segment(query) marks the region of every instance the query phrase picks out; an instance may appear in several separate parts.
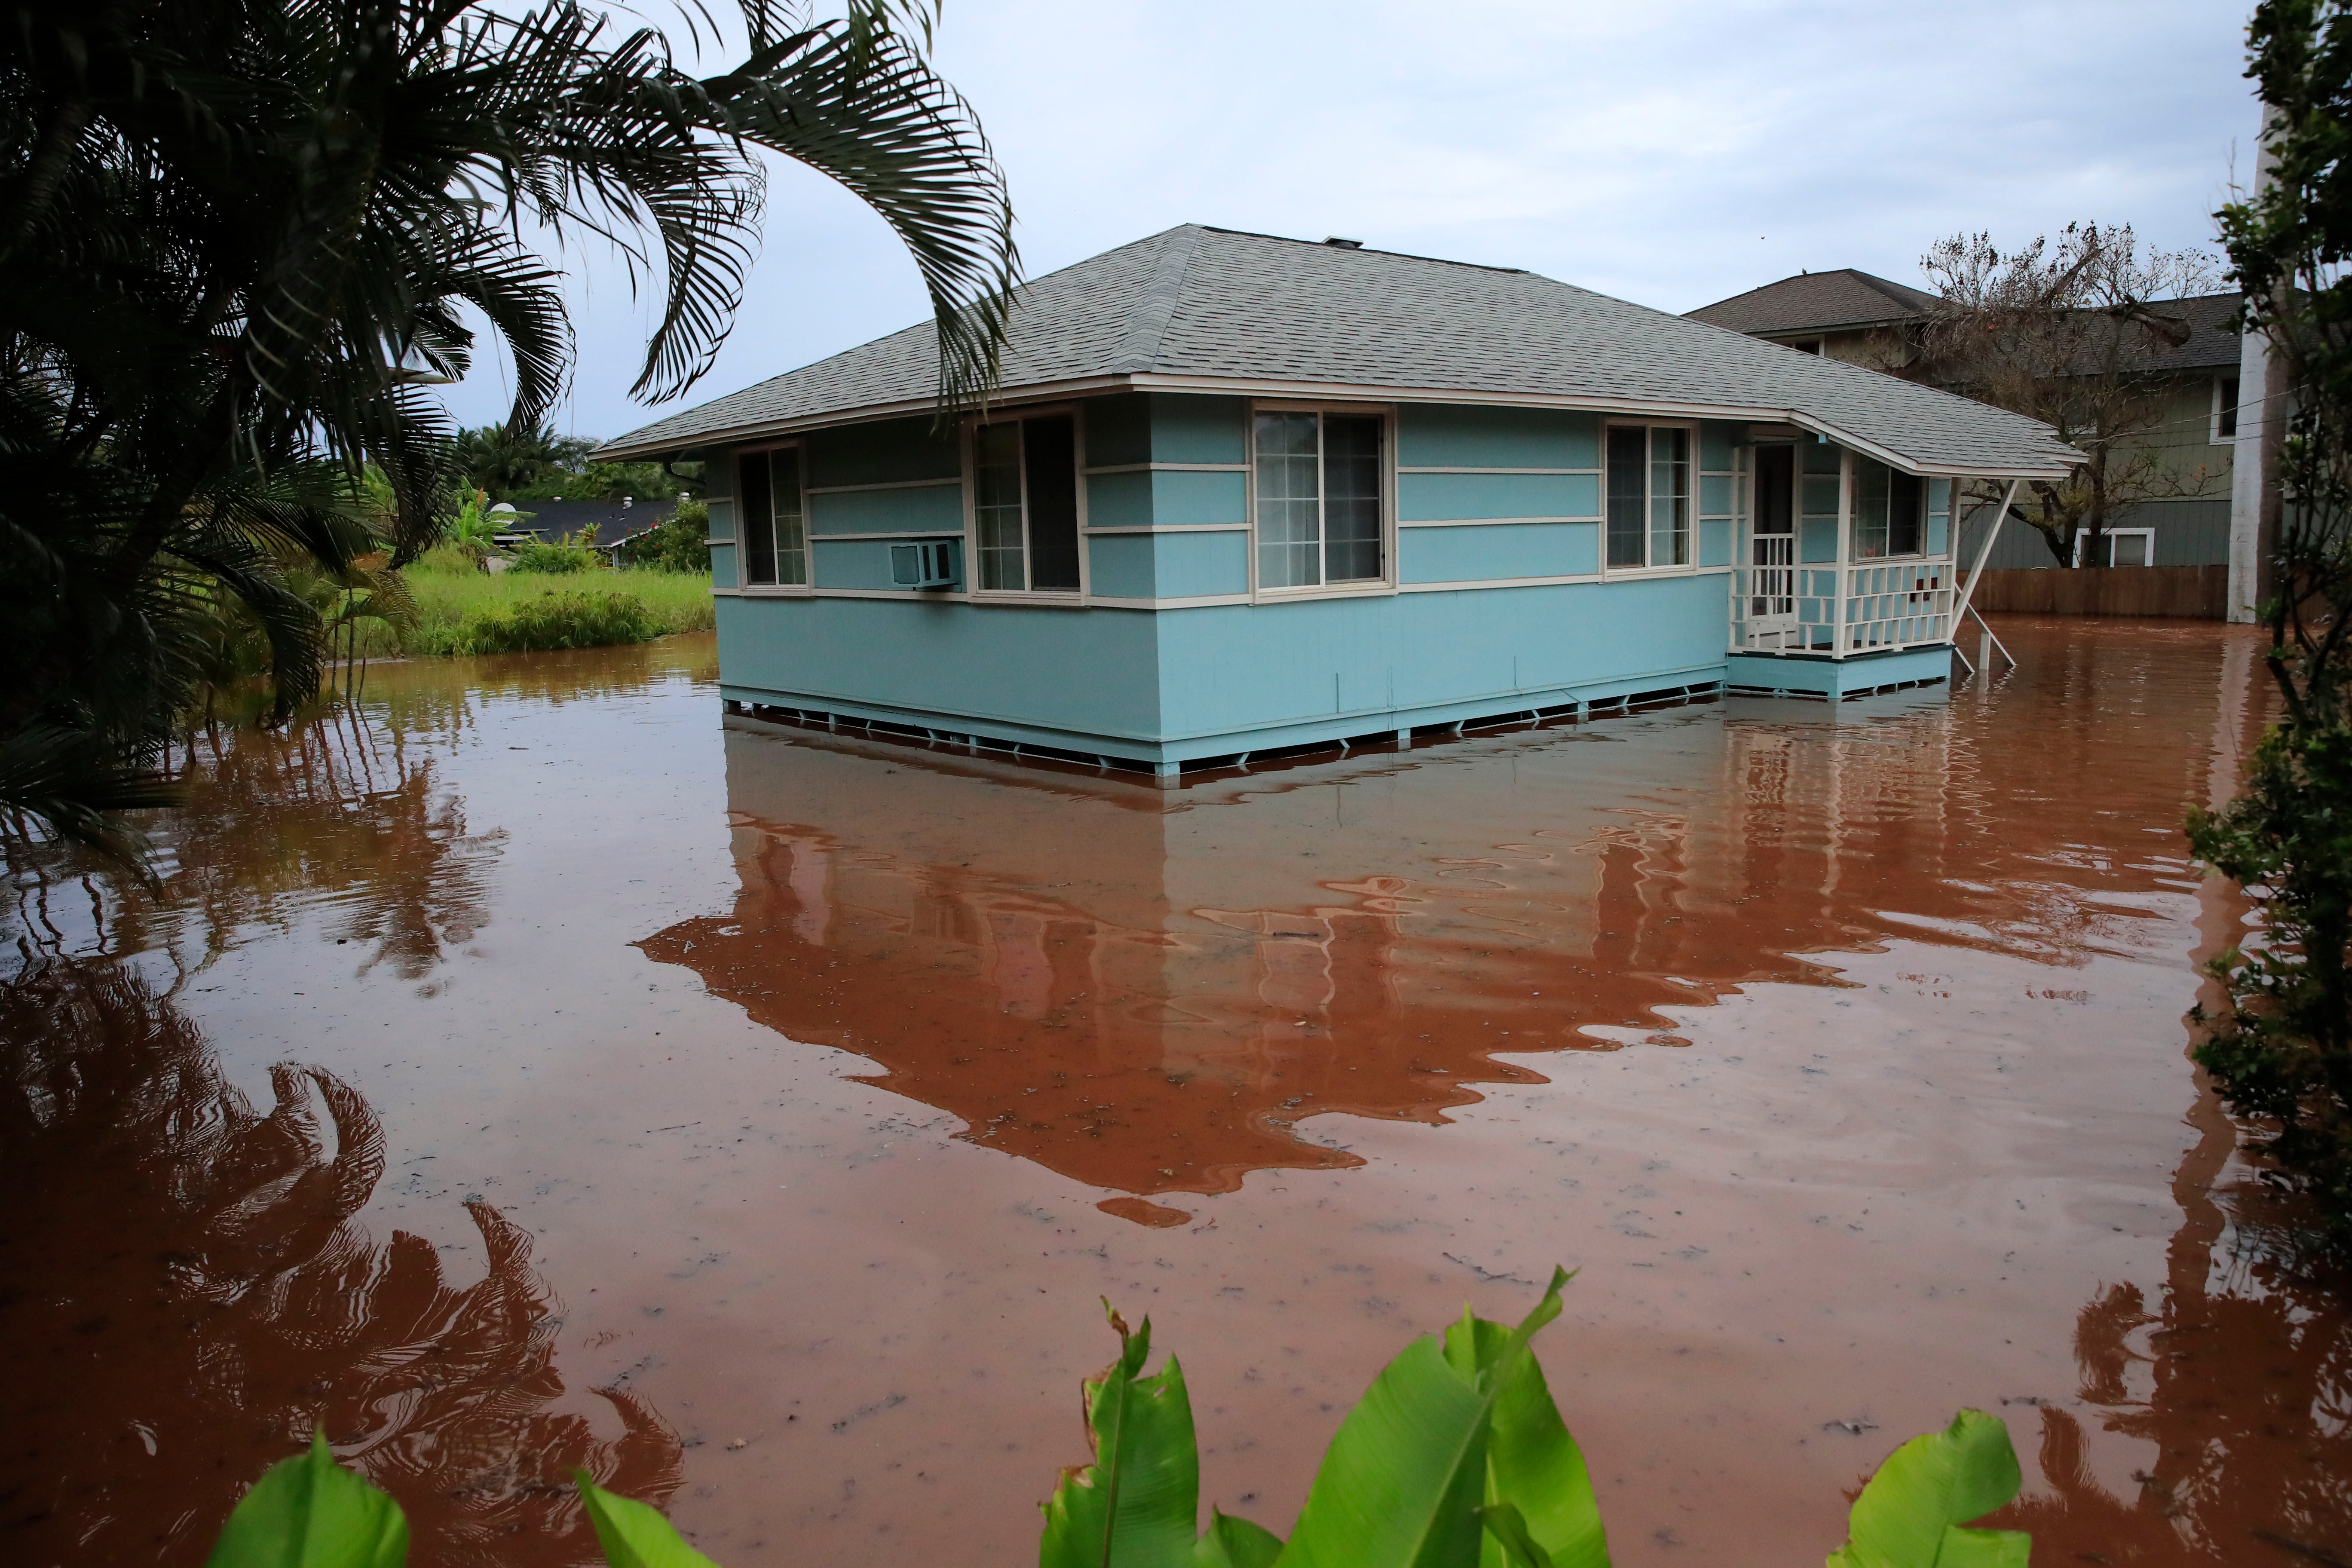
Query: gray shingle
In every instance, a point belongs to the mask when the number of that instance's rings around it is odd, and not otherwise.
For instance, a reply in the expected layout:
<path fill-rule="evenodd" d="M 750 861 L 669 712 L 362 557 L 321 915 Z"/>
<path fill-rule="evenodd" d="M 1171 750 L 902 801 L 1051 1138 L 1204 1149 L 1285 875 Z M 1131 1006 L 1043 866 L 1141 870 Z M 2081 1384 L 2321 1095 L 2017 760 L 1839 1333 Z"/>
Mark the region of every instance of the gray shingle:
<path fill-rule="evenodd" d="M 1772 333 L 1872 326 L 1916 320 L 1940 302 L 1937 295 L 1853 268 L 1843 268 L 1788 278 L 1687 312 L 1688 318 L 1748 333 Z"/>
<path fill-rule="evenodd" d="M 1219 377 L 1260 384 L 1356 387 L 1377 395 L 1414 393 L 1717 410 L 1745 418 L 1800 417 L 1927 470 L 2053 472 L 2074 458 L 2038 423 L 1982 404 L 1520 271 L 1184 225 L 1035 279 L 1021 289 L 1003 360 L 1003 392 L 1112 374 Z M 651 454 L 926 402 L 935 394 L 936 353 L 928 322 L 656 422 L 607 445 L 612 456 Z"/>

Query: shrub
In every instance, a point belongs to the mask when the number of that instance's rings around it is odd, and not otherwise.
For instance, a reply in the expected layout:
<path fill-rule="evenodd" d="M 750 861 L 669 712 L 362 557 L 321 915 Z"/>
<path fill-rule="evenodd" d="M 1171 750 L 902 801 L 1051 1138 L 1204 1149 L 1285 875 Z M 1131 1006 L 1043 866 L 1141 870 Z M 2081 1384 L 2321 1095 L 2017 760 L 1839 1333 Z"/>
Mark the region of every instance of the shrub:
<path fill-rule="evenodd" d="M 555 574 L 578 573 L 600 569 L 604 564 L 597 552 L 575 537 L 554 544 L 531 542 L 519 547 L 510 559 L 508 571 Z"/>
<path fill-rule="evenodd" d="M 633 595 L 610 591 L 551 593 L 468 617 L 454 639 L 453 653 L 481 654 L 570 649 L 645 641 L 663 634 L 665 627 L 643 600 Z"/>
<path fill-rule="evenodd" d="M 708 505 L 704 500 L 689 497 L 681 500 L 674 514 L 654 529 L 625 542 L 617 553 L 626 565 L 674 572 L 708 574 L 709 571 Z"/>

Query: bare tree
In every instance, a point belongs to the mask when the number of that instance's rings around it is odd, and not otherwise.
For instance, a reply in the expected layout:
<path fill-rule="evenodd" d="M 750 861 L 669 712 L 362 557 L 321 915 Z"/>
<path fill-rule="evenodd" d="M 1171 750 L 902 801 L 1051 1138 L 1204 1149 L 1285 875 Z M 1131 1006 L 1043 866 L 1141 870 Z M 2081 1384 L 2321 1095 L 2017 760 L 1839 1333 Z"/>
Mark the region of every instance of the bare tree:
<path fill-rule="evenodd" d="M 1944 302 L 1928 316 L 1921 367 L 1926 378 L 1969 396 L 2044 421 L 2085 457 L 2066 480 L 2033 481 L 2009 514 L 2040 531 L 2060 566 L 2104 561 L 2100 542 L 2113 513 L 2141 501 L 2216 494 L 2224 481 L 2201 465 L 2183 470 L 2144 439 L 2166 424 L 2171 384 L 2152 368 L 2158 357 L 2188 342 L 2194 325 L 2168 302 L 2215 289 L 2215 264 L 2200 251 L 2141 249 L 2130 226 L 2105 227 L 2072 224 L 2053 243 L 2043 237 L 2004 255 L 1984 233 L 1953 236 L 1937 243 L 1921 261 Z"/>

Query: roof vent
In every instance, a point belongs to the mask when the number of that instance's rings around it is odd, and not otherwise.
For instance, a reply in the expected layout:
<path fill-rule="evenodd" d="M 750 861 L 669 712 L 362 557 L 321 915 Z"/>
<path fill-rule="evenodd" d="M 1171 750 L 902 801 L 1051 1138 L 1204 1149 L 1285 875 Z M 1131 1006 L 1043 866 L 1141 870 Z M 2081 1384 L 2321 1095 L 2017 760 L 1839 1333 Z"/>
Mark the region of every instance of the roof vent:
<path fill-rule="evenodd" d="M 1336 237 L 1328 237 L 1323 243 L 1330 247 L 1353 250 L 1362 248 L 1363 240 Z"/>

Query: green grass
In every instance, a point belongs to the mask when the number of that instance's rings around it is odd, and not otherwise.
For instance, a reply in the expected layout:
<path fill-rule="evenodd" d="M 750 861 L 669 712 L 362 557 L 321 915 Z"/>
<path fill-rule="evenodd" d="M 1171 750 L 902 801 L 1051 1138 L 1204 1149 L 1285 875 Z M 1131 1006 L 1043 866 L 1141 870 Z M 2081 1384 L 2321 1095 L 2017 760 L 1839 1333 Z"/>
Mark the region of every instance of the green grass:
<path fill-rule="evenodd" d="M 418 611 L 416 624 L 400 636 L 378 621 L 361 623 L 360 650 L 372 657 L 527 651 L 643 641 L 666 634 L 707 630 L 714 625 L 710 579 L 707 575 L 643 570 L 601 570 L 572 574 L 492 574 L 445 568 L 438 550 L 404 574 Z"/>

